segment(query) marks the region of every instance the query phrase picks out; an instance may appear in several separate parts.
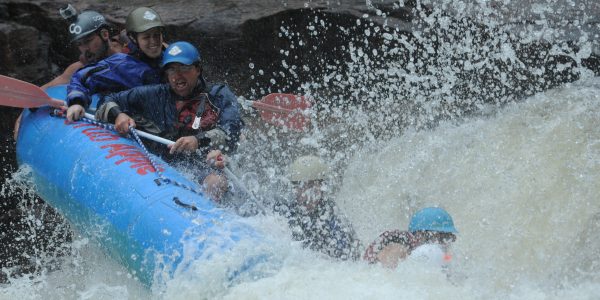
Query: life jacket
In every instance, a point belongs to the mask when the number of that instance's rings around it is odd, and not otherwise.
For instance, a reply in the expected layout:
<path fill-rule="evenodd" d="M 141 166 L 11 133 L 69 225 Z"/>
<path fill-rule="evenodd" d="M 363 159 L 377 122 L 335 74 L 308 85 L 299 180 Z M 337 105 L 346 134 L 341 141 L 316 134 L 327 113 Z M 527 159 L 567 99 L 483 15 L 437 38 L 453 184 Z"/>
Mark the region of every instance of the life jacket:
<path fill-rule="evenodd" d="M 215 128 L 220 116 L 220 112 L 219 108 L 215 106 L 212 97 L 209 93 L 204 92 L 195 96 L 191 99 L 176 102 L 176 107 L 178 115 L 177 122 L 175 126 L 179 132 L 178 136 L 194 135 L 199 131 L 207 131 Z M 216 96 L 224 86 L 223 84 L 214 93 Z"/>

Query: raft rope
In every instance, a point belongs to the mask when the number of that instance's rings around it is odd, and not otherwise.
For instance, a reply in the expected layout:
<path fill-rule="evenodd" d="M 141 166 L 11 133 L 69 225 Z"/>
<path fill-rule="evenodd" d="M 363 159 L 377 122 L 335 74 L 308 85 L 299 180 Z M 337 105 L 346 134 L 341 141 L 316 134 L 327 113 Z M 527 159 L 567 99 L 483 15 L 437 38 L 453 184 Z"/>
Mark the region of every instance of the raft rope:
<path fill-rule="evenodd" d="M 134 128 L 130 126 L 129 129 L 129 134 L 136 142 L 140 147 L 154 169 L 158 177 L 158 179 L 167 184 L 172 184 L 176 186 L 187 190 L 204 197 L 204 193 L 201 191 L 185 184 L 171 179 L 167 177 L 162 173 L 158 167 L 158 165 L 152 157 L 147 149 L 141 140 L 139 136 Z M 100 122 L 96 120 L 84 117 L 80 120 L 92 124 L 111 131 L 117 132 L 115 126 L 111 124 Z M 58 110 L 54 110 L 53 115 L 63 117 L 65 117 L 64 111 Z"/>
<path fill-rule="evenodd" d="M 159 170 L 158 166 L 141 140 L 134 127 L 129 126 L 129 132 L 130 134 L 138 144 L 143 151 L 146 157 L 150 162 L 152 166 L 155 170 L 160 180 L 161 180 L 167 184 L 172 184 L 190 191 L 203 196 L 202 192 L 191 187 L 187 185 L 171 179 L 164 176 L 162 172 Z M 102 123 L 103 124 L 111 126 L 112 130 L 116 130 L 114 125 L 110 124 Z M 88 121 L 92 121 L 91 119 L 85 118 Z M 93 122 L 98 122 L 94 120 Z"/>

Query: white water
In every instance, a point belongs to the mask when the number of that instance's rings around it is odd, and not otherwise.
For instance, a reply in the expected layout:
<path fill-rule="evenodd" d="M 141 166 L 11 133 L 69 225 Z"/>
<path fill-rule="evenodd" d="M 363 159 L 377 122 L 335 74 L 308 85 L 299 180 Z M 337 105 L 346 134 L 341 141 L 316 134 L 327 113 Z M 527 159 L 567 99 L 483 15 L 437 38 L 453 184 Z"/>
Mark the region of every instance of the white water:
<path fill-rule="evenodd" d="M 58 269 L 30 277 L 13 279 L 9 285 L 0 286 L 0 299 L 192 299 L 213 298 L 236 299 L 594 299 L 600 295 L 600 220 L 592 218 L 600 213 L 600 201 L 596 198 L 600 191 L 600 78 L 592 78 L 586 70 L 577 70 L 585 79 L 524 99 L 500 99 L 506 106 L 481 104 L 478 99 L 460 99 L 452 91 L 453 83 L 458 82 L 454 69 L 445 67 L 464 50 L 474 62 L 462 66 L 482 70 L 497 69 L 490 63 L 476 61 L 477 55 L 515 62 L 515 53 L 509 48 L 481 50 L 468 32 L 463 37 L 448 41 L 443 48 L 448 52 L 446 56 L 431 57 L 438 63 L 429 68 L 429 75 L 415 74 L 414 67 L 387 60 L 385 73 L 365 53 L 373 52 L 356 42 L 348 48 L 353 57 L 343 72 L 334 66 L 324 79 L 307 84 L 307 91 L 337 86 L 374 103 L 396 107 L 401 103 L 408 105 L 409 116 L 401 115 L 409 129 L 401 133 L 397 130 L 385 138 L 373 135 L 368 128 L 380 112 L 358 110 L 341 113 L 349 125 L 335 127 L 340 139 L 360 137 L 356 143 L 333 149 L 328 148 L 326 126 L 324 122 L 310 135 L 302 139 L 300 145 L 312 147 L 338 167 L 339 184 L 336 201 L 352 222 L 363 244 L 367 244 L 385 229 L 406 228 L 409 214 L 426 205 L 441 205 L 451 213 L 459 231 L 450 280 L 436 268 L 416 261 L 406 261 L 393 271 L 359 262 L 336 262 L 304 249 L 291 240 L 284 220 L 276 217 L 251 217 L 248 222 L 281 242 L 275 249 L 284 258 L 282 267 L 272 276 L 230 287 L 209 279 L 221 275 L 221 266 L 215 264 L 214 273 L 181 274 L 164 285 L 149 291 L 84 237 L 75 237 L 72 254 L 64 257 Z M 533 6 L 534 14 L 508 14 L 508 21 L 516 24 L 524 18 L 542 20 L 538 28 L 517 28 L 528 40 L 569 35 L 553 28 L 563 11 L 546 2 Z M 510 12 L 511 1 L 494 1 L 501 6 L 497 11 L 484 1 L 479 1 L 468 8 L 476 10 L 475 16 L 488 25 L 498 24 L 493 12 Z M 475 115 L 460 119 L 461 113 L 442 105 L 441 99 L 450 99 L 458 104 L 475 104 L 478 108 Z M 583 51 L 573 52 L 558 48 L 578 61 L 597 45 L 593 34 L 584 32 Z M 257 152 L 283 152 L 285 142 L 256 144 Z M 275 166 L 258 164 L 270 180 L 282 176 Z M 426 124 L 441 116 L 451 116 L 453 121 L 443 121 L 430 130 Z M 511 73 L 499 73 L 507 87 L 512 88 Z M 474 14 L 457 4 L 456 9 L 467 14 Z M 429 47 L 426 36 L 418 41 Z M 413 83 L 424 83 L 418 88 L 410 88 Z M 273 136 L 268 134 L 264 141 L 272 141 Z M 497 36 L 496 41 L 505 42 L 505 38 Z M 569 7 L 578 13 L 585 10 Z M 477 12 L 477 4 L 485 8 Z M 483 87 L 469 86 L 475 91 Z"/>
<path fill-rule="evenodd" d="M 460 232 L 454 247 L 453 276 L 449 281 L 440 270 L 408 260 L 393 271 L 359 262 L 335 262 L 301 249 L 290 240 L 283 220 L 272 217 L 252 218 L 248 221 L 283 242 L 278 254 L 286 258 L 280 271 L 270 277 L 224 289 L 217 281 L 213 286 L 199 287 L 200 279 L 183 275 L 174 279 L 162 290 L 147 291 L 85 238 L 77 237 L 74 243 L 75 253 L 65 257 L 60 269 L 31 278 L 19 278 L 1 288 L 0 299 L 133 299 L 149 298 L 182 299 L 213 297 L 232 299 L 563 299 L 591 299 L 600 294 L 600 272 L 590 266 L 599 264 L 598 224 L 589 224 L 591 216 L 600 212 L 600 204 L 597 200 L 600 160 L 600 78 L 593 78 L 543 93 L 501 109 L 491 109 L 483 115 L 458 124 L 444 123 L 432 130 L 410 131 L 399 137 L 370 147 L 355 155 L 344 175 L 344 182 L 337 199 L 352 221 L 361 239 L 367 243 L 385 228 L 406 228 L 409 212 L 425 205 L 442 205 L 451 213 Z M 587 242 L 583 241 L 586 234 L 593 238 Z M 590 225 L 593 232 L 584 233 Z"/>

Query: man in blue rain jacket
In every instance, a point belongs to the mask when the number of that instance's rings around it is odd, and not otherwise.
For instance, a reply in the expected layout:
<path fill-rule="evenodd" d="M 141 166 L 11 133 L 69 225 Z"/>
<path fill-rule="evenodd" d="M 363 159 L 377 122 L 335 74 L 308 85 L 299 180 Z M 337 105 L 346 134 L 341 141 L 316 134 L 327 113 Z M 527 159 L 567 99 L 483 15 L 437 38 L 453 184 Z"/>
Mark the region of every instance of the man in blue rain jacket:
<path fill-rule="evenodd" d="M 105 105 L 99 108 L 96 114 L 97 119 L 115 124 L 116 129 L 121 133 L 127 133 L 130 126 L 140 125 L 145 131 L 176 141 L 170 148 L 170 153 L 191 152 L 198 150 L 206 150 L 217 149 L 227 152 L 234 150 L 243 126 L 236 97 L 227 85 L 221 84 L 208 85 L 202 75 L 202 69 L 200 65 L 200 54 L 194 46 L 186 42 L 177 42 L 170 45 L 165 51 L 161 65 L 169 83 L 137 87 L 128 91 L 107 95 Z"/>

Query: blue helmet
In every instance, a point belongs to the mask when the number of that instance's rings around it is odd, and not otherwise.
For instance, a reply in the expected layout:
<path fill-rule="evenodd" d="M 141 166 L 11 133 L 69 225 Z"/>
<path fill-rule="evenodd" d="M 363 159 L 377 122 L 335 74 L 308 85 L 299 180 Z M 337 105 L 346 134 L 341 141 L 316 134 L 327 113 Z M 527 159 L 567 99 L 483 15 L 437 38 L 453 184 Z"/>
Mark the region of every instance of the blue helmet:
<path fill-rule="evenodd" d="M 187 42 L 180 41 L 171 44 L 165 50 L 163 55 L 161 64 L 161 68 L 165 67 L 167 64 L 175 62 L 180 63 L 186 65 L 191 65 L 195 63 L 199 62 L 201 57 L 199 51 L 191 44 Z"/>
<path fill-rule="evenodd" d="M 428 207 L 420 210 L 415 213 L 410 220 L 409 229 L 410 232 L 421 231 L 432 231 L 443 232 L 456 233 L 457 231 L 454 226 L 453 221 L 450 215 L 444 209 L 435 207 Z"/>

